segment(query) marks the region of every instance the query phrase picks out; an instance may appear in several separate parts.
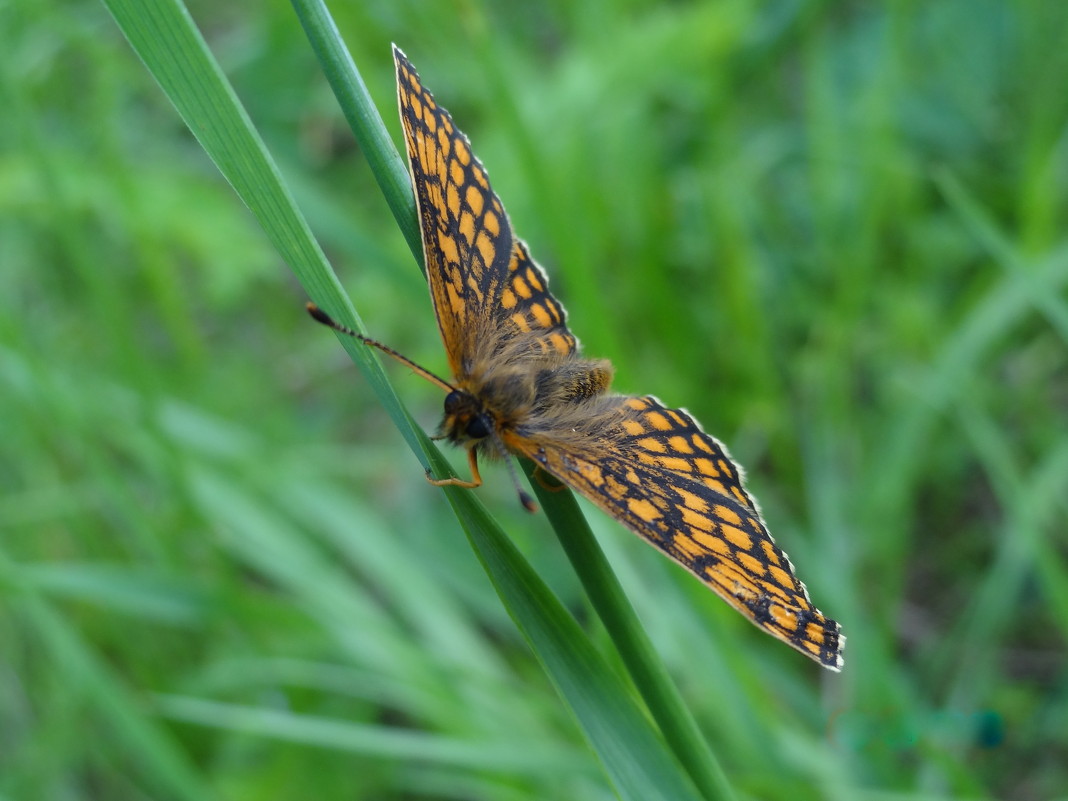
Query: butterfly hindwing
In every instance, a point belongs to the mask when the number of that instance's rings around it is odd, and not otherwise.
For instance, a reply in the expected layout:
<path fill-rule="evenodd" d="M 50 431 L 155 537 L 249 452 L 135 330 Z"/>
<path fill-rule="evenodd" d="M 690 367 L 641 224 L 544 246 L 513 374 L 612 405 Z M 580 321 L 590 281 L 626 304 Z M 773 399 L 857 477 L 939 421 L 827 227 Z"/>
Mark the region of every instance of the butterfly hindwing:
<path fill-rule="evenodd" d="M 683 410 L 666 408 L 653 397 L 614 396 L 583 429 L 560 436 L 544 433 L 510 444 L 688 569 L 756 625 L 832 669 L 840 669 L 843 640 L 836 622 L 828 619 L 812 605 L 788 558 L 774 543 L 754 502 L 743 488 L 741 474 L 724 447 L 708 434 Z"/>
<path fill-rule="evenodd" d="M 524 242 L 516 240 L 505 283 L 500 299 L 498 319 L 500 325 L 512 327 L 517 335 L 525 335 L 530 353 L 536 356 L 553 355 L 563 357 L 575 353 L 578 346 L 577 340 L 566 326 L 566 312 L 561 304 L 548 292 L 548 282 L 545 273 L 532 259 Z"/>

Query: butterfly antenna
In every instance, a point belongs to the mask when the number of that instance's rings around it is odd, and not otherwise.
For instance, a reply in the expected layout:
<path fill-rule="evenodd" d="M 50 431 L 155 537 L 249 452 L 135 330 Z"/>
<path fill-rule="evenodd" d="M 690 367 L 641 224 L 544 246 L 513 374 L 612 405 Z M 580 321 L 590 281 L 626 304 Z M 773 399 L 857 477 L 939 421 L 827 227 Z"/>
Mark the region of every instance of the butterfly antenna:
<path fill-rule="evenodd" d="M 364 336 L 352 329 L 337 322 L 314 303 L 309 302 L 306 306 L 309 315 L 318 322 L 338 332 L 352 337 L 369 346 L 376 348 L 410 368 L 415 373 L 447 392 L 453 392 L 456 388 L 435 374 L 417 364 L 410 359 L 387 346 L 375 340 Z"/>
<path fill-rule="evenodd" d="M 511 480 L 518 494 L 520 502 L 525 509 L 529 512 L 534 513 L 538 512 L 538 506 L 530 494 L 523 489 L 516 470 L 514 462 L 499 436 L 495 432 L 490 436 L 499 453 L 502 456 L 508 470 Z"/>

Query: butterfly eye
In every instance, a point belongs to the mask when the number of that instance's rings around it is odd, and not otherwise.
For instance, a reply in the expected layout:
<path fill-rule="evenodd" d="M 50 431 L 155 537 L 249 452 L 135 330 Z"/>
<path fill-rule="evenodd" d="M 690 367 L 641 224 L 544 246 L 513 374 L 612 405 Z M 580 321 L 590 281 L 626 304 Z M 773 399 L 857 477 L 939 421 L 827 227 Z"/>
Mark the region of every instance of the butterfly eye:
<path fill-rule="evenodd" d="M 468 424 L 466 430 L 467 435 L 474 439 L 480 439 L 489 435 L 492 429 L 492 421 L 487 414 L 483 413 L 472 418 Z"/>
<path fill-rule="evenodd" d="M 467 394 L 458 390 L 453 390 L 444 398 L 444 409 L 446 414 L 455 414 L 465 405 L 467 398 Z"/>

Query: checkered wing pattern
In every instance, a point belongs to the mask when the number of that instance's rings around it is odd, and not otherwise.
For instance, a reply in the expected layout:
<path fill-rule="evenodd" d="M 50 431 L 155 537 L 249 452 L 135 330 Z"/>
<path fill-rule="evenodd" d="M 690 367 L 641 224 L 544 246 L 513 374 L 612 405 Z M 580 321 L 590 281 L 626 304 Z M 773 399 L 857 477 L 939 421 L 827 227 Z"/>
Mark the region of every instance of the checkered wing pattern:
<path fill-rule="evenodd" d="M 535 352 L 565 355 L 575 351 L 576 340 L 566 327 L 564 309 L 548 291 L 546 275 L 531 258 L 526 246 L 514 236 L 510 222 L 498 196 L 492 191 L 486 170 L 473 154 L 469 140 L 455 125 L 450 114 L 435 101 L 404 54 L 394 46 L 399 106 L 420 220 L 427 275 L 438 322 L 454 376 L 464 378 L 471 363 L 488 354 L 480 353 L 492 329 L 495 344 L 500 345 L 502 334 L 532 334 L 524 339 Z"/>
<path fill-rule="evenodd" d="M 487 442 L 532 460 L 691 571 L 755 625 L 833 670 L 841 669 L 844 640 L 837 623 L 816 610 L 786 555 L 775 545 L 727 450 L 682 410 L 667 408 L 651 397 L 608 395 L 612 367 L 605 361 L 581 359 L 562 306 L 549 292 L 546 276 L 517 237 L 484 168 L 446 110 L 438 105 L 402 52 L 394 47 L 400 114 L 417 205 L 431 297 L 455 382 L 441 430 L 451 441 L 468 446 L 473 479 L 458 485 L 478 487 L 477 454 L 496 452 Z"/>
<path fill-rule="evenodd" d="M 560 437 L 545 431 L 507 443 L 620 521 L 701 579 L 732 606 L 759 627 L 831 669 L 841 669 L 843 640 L 838 625 L 813 606 L 788 557 L 773 541 L 752 498 L 745 492 L 740 471 L 722 444 L 710 436 L 683 410 L 666 408 L 653 397 L 616 396 L 579 430 Z"/>

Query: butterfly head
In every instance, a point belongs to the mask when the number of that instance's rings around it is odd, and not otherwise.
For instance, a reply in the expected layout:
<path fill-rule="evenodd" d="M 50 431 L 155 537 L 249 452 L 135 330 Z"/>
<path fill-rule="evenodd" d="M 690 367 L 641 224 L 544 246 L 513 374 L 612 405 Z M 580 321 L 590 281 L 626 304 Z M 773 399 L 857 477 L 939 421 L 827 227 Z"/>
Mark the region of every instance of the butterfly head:
<path fill-rule="evenodd" d="M 450 441 L 458 445 L 467 445 L 484 439 L 494 433 L 495 427 L 493 418 L 474 395 L 461 389 L 454 389 L 446 395 L 444 402 L 444 416 L 441 426 L 441 433 Z"/>

